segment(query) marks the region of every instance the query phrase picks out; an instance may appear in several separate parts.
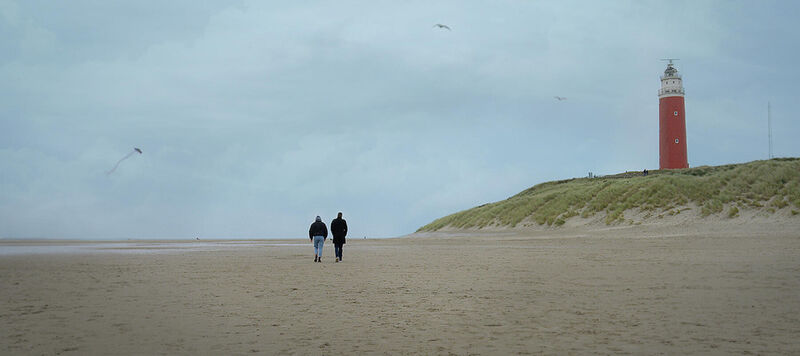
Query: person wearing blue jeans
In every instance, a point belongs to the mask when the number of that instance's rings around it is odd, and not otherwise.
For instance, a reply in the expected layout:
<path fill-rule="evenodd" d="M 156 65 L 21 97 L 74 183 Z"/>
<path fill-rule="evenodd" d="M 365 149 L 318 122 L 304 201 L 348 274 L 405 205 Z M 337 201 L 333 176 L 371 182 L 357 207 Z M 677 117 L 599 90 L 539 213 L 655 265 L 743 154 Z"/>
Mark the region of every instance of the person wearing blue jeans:
<path fill-rule="evenodd" d="M 314 247 L 315 257 L 314 262 L 321 262 L 322 252 L 325 239 L 327 238 L 328 232 L 327 228 L 320 216 L 316 216 L 315 222 L 311 224 L 309 231 L 309 237 L 312 242 Z"/>

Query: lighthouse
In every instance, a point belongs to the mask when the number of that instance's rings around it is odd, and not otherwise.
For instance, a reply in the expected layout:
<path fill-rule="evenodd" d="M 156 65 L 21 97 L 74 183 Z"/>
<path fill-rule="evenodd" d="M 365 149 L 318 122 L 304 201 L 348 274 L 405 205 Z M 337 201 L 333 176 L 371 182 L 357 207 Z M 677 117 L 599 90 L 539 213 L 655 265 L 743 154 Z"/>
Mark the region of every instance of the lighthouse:
<path fill-rule="evenodd" d="M 671 169 L 688 168 L 685 116 L 684 93 L 681 76 L 674 67 L 672 61 L 676 59 L 667 59 L 669 62 L 663 76 L 661 76 L 661 87 L 658 92 L 659 102 L 659 147 L 660 169 Z"/>

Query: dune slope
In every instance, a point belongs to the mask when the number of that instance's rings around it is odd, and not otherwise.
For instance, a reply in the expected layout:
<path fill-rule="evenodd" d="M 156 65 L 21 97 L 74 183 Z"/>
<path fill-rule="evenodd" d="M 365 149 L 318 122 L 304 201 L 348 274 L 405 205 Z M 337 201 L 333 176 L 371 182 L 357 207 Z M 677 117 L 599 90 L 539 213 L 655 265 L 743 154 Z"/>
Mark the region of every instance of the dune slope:
<path fill-rule="evenodd" d="M 676 170 L 655 170 L 645 176 L 640 172 L 630 172 L 595 178 L 579 178 L 542 183 L 525 190 L 505 200 L 476 207 L 438 219 L 418 229 L 417 233 L 424 232 L 508 228 L 555 227 L 593 223 L 638 225 L 670 220 L 682 213 L 698 221 L 759 216 L 763 220 L 800 221 L 800 158 L 778 158 L 769 160 L 719 166 L 706 166 Z"/>

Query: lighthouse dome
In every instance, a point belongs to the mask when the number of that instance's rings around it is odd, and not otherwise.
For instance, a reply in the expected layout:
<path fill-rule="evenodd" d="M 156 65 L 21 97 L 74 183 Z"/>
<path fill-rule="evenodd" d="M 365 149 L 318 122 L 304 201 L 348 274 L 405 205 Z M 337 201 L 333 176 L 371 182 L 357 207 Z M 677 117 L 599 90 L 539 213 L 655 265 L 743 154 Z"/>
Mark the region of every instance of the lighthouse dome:
<path fill-rule="evenodd" d="M 667 67 L 664 73 L 665 75 L 665 77 L 673 77 L 677 76 L 677 69 L 674 68 L 670 62 Z"/>

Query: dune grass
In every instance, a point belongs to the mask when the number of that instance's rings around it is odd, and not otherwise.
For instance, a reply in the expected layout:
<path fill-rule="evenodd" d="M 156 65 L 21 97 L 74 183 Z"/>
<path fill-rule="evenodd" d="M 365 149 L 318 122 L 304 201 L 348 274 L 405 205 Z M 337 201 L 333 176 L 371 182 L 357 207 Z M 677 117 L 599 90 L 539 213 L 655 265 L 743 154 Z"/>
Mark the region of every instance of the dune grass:
<path fill-rule="evenodd" d="M 703 166 L 689 169 L 651 171 L 648 176 L 642 176 L 640 172 L 630 172 L 598 178 L 579 178 L 539 184 L 505 200 L 476 207 L 438 219 L 422 227 L 418 231 L 435 231 L 445 227 L 462 228 L 481 228 L 489 226 L 516 226 L 528 218 L 539 225 L 560 226 L 574 216 L 586 218 L 605 213 L 606 225 L 625 221 L 625 212 L 631 209 L 638 209 L 656 216 L 666 214 L 673 215 L 687 209 L 686 204 L 693 203 L 699 207 L 701 216 L 723 213 L 726 206 L 732 206 L 725 215 L 734 219 L 743 208 L 762 208 L 772 212 L 790 205 L 800 209 L 800 158 L 778 158 L 770 160 L 719 166 Z"/>

